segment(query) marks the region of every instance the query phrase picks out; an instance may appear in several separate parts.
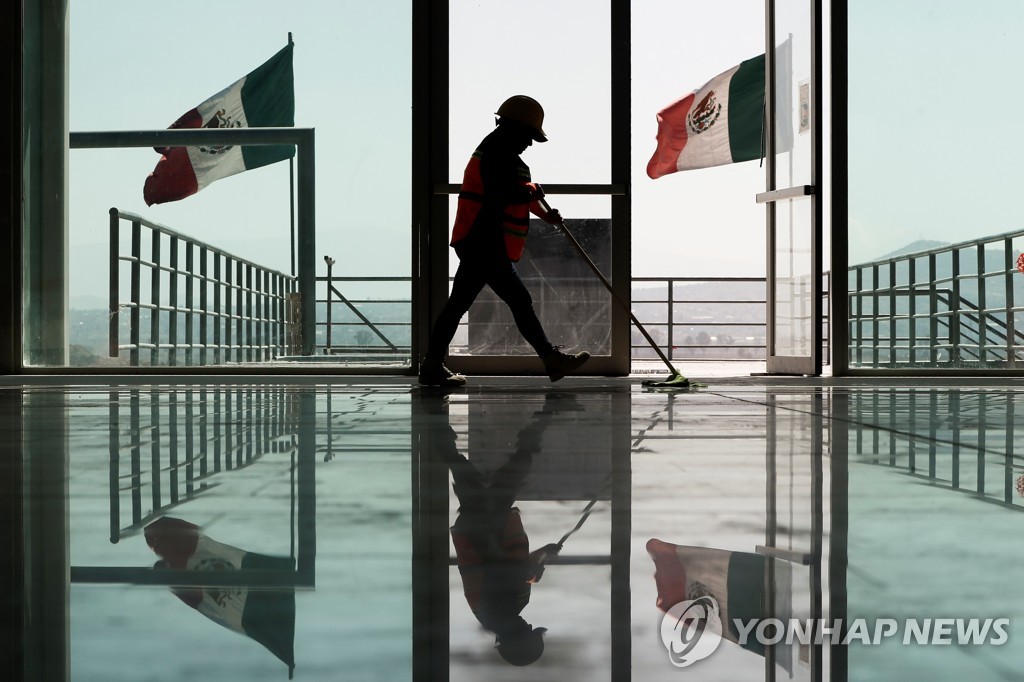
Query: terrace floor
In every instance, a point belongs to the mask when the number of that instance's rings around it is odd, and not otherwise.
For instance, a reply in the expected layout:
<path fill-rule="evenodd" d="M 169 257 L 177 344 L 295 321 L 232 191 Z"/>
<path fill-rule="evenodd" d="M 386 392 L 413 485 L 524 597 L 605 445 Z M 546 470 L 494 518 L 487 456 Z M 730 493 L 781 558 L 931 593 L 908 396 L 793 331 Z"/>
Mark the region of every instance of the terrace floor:
<path fill-rule="evenodd" d="M 746 366 L 686 368 L 707 385 L 682 392 L 644 389 L 638 378 L 567 378 L 554 384 L 538 378 L 474 377 L 467 388 L 447 394 L 421 389 L 405 377 L 246 378 L 52 377 L 27 383 L 9 377 L 0 388 L 4 479 L 15 482 L 3 505 L 19 514 L 23 536 L 11 555 L 24 584 L 25 631 L 9 639 L 11 671 L 31 680 L 283 680 L 292 672 L 296 680 L 674 680 L 696 673 L 701 680 L 1020 680 L 1024 642 L 1024 593 L 1017 582 L 1024 555 L 1024 499 L 1017 491 L 1024 466 L 1014 434 L 1024 427 L 1024 382 L 1017 380 L 858 380 L 751 377 Z M 710 594 L 727 626 L 735 618 L 895 622 L 898 633 L 875 642 L 739 644 L 728 631 L 712 654 L 684 669 L 672 663 L 664 639 L 678 637 L 662 609 Z M 1007 642 L 991 635 L 974 644 L 958 636 L 959 619 L 1007 619 Z M 909 626 L 926 620 L 940 632 L 903 641 Z M 536 550 L 561 542 L 561 551 L 542 560 Z"/>

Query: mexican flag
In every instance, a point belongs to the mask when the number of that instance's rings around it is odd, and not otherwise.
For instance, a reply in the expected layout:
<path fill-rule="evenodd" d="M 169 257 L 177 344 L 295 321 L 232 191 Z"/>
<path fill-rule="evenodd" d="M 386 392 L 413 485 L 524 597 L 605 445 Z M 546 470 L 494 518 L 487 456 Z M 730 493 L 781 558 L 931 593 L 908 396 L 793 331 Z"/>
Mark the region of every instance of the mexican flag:
<path fill-rule="evenodd" d="M 674 172 L 722 165 L 761 158 L 765 91 L 765 58 L 763 54 L 745 61 L 712 79 L 702 87 L 658 112 L 657 148 L 647 167 L 648 176 L 655 179 Z"/>
<path fill-rule="evenodd" d="M 657 539 L 650 539 L 646 548 L 655 565 L 655 581 L 658 595 L 655 605 L 666 614 L 677 603 L 705 596 L 712 596 L 719 605 L 723 639 L 740 644 L 739 632 L 734 621 L 739 618 L 745 625 L 752 619 L 760 620 L 767 617 L 767 598 L 765 592 L 765 557 L 759 554 L 671 544 Z M 791 612 L 791 577 L 788 563 L 780 560 L 775 563 L 775 617 L 787 621 Z M 776 662 L 787 670 L 791 669 L 792 653 L 784 643 L 776 646 Z M 753 630 L 742 648 L 764 656 L 765 648 L 753 635 Z"/>
<path fill-rule="evenodd" d="M 287 46 L 258 68 L 181 116 L 168 128 L 281 127 L 294 126 L 293 42 Z M 248 146 L 227 146 L 156 148 L 163 156 L 145 182 L 143 194 L 147 205 L 176 201 L 194 194 L 216 180 L 293 157 L 295 152 L 292 145 Z"/>
<path fill-rule="evenodd" d="M 243 586 L 217 586 L 172 588 L 172 592 L 183 602 L 219 625 L 257 641 L 288 666 L 290 678 L 294 667 L 295 597 L 294 589 L 251 590 Z M 248 552 L 216 541 L 202 533 L 198 526 L 177 518 L 164 517 L 147 526 L 144 532 L 147 543 L 161 558 L 154 567 L 194 571 L 263 571 L 294 572 L 295 563 L 292 557 L 274 557 Z"/>

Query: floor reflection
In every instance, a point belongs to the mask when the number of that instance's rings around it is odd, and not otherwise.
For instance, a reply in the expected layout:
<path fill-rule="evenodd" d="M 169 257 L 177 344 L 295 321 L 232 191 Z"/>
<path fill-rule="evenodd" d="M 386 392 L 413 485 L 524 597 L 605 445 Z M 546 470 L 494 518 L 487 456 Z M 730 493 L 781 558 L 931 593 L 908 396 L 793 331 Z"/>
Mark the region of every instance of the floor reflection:
<path fill-rule="evenodd" d="M 1020 530 L 1024 465 L 1014 437 L 1024 426 L 1016 389 L 724 385 L 693 392 L 646 393 L 629 382 L 609 380 L 555 386 L 529 381 L 440 395 L 395 382 L 254 386 L 166 386 L 10 389 L 2 396 L 12 437 L 5 475 L 20 482 L 22 542 L 12 535 L 24 598 L 17 607 L 28 626 L 9 648 L 15 680 L 329 679 L 388 680 L 672 680 L 691 673 L 705 680 L 1015 679 L 1023 645 L 1014 636 L 1024 604 L 1014 580 L 1024 553 Z M 836 618 L 849 622 L 1008 618 L 1007 643 L 842 642 L 850 627 L 814 640 Z M 724 629 L 712 652 L 686 647 L 690 608 L 705 608 L 713 599 Z M 807 629 L 774 641 L 762 625 L 774 621 Z"/>

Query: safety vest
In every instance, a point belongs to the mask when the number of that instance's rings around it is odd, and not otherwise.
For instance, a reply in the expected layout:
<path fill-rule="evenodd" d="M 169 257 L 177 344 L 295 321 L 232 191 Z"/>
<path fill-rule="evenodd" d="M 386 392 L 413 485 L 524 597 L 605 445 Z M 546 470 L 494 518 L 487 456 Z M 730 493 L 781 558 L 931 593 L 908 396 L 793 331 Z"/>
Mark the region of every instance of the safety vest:
<path fill-rule="evenodd" d="M 472 156 L 467 165 L 458 199 L 457 212 L 451 242 L 452 247 L 467 237 L 477 223 L 483 206 L 484 186 L 481 171 L 482 150 L 478 148 Z M 528 200 L 523 202 L 509 204 L 503 207 L 501 219 L 501 227 L 507 256 L 513 262 L 518 262 L 524 250 L 529 229 L 529 213 L 543 217 L 543 212 L 536 201 Z M 532 183 L 529 168 L 521 162 L 516 170 L 516 183 L 531 190 L 531 195 L 536 189 L 536 184 Z"/>
<path fill-rule="evenodd" d="M 484 572 L 487 567 L 472 539 L 452 528 L 451 535 L 455 549 L 465 597 L 471 609 L 475 611 L 480 607 L 484 578 Z M 512 507 L 508 516 L 500 541 L 502 555 L 499 559 L 503 562 L 525 564 L 529 557 L 529 541 L 522 524 L 518 508 Z M 521 598 L 523 607 L 529 601 L 530 583 L 524 580 L 523 585 L 509 586 L 513 591 L 520 592 L 525 596 Z M 492 562 L 497 558 L 490 558 Z"/>

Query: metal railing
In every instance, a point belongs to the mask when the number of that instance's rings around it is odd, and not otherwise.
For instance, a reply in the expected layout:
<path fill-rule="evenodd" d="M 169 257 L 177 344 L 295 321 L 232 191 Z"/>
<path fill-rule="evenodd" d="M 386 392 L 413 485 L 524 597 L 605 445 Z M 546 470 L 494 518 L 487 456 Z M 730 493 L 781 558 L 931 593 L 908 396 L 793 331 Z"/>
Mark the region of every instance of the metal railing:
<path fill-rule="evenodd" d="M 208 389 L 166 390 L 155 390 L 110 391 L 109 416 L 110 541 L 114 543 L 136 532 L 171 509 L 201 495 L 217 485 L 220 474 L 246 468 L 267 455 L 293 457 L 297 447 L 298 419 L 295 397 L 284 389 Z M 128 512 L 123 511 L 122 501 L 127 502 Z"/>
<path fill-rule="evenodd" d="M 295 351 L 289 320 L 299 307 L 295 298 L 298 279 L 252 262 L 131 213 L 110 208 L 109 355 L 117 358 L 122 350 L 128 350 L 130 366 L 143 365 L 144 352 L 148 350 L 148 365 L 188 366 L 240 362 L 264 362 Z M 131 223 L 130 255 L 121 255 L 120 234 L 122 221 Z M 121 301 L 121 263 L 129 264 L 129 301 Z M 129 309 L 128 343 L 120 343 L 120 310 Z M 149 257 L 143 255 L 143 229 L 148 233 Z M 148 292 L 144 292 L 144 279 L 148 279 Z"/>
<path fill-rule="evenodd" d="M 765 356 L 765 278 L 751 277 L 634 277 L 632 306 L 634 313 L 671 360 L 763 360 Z M 365 359 L 376 357 L 408 357 L 412 350 L 407 341 L 411 336 L 410 298 L 354 297 L 345 293 L 347 287 L 360 284 L 411 284 L 411 277 L 340 277 L 333 274 L 334 260 L 326 256 L 327 276 L 316 278 L 325 293 L 317 297 L 317 308 L 327 310 L 317 323 L 317 346 L 323 354 Z M 657 360 L 657 355 L 634 329 L 631 347 L 631 360 Z M 823 297 L 823 344 L 828 362 L 828 276 L 826 273 Z M 380 312 L 400 305 L 407 311 L 404 321 Z M 453 352 L 468 351 L 458 334 L 452 346 Z M 344 339 L 361 335 L 362 342 L 346 343 Z M 468 322 L 464 319 L 460 326 L 463 339 Z"/>
<path fill-rule="evenodd" d="M 860 423 L 872 423 L 878 428 L 856 430 L 849 443 L 852 461 L 891 468 L 930 486 L 966 494 L 981 501 L 1024 512 L 1024 497 L 1014 491 L 1024 483 L 1024 457 L 1015 452 L 1015 432 L 1020 424 L 1014 391 L 988 389 L 976 392 L 935 389 L 912 391 L 890 389 L 889 394 L 876 390 L 852 393 L 850 399 L 851 414 Z"/>
<path fill-rule="evenodd" d="M 1015 304 L 1024 294 L 1024 281 L 1016 271 L 1016 254 L 1021 247 L 1014 248 L 1014 240 L 1024 238 L 1024 230 L 906 254 L 850 267 L 849 272 L 849 355 L 851 366 L 888 367 L 1014 367 L 1024 359 L 1024 335 L 1016 318 L 1023 309 Z"/>
<path fill-rule="evenodd" d="M 670 360 L 764 360 L 766 346 L 765 279 L 752 277 L 633 277 L 632 310 Z M 631 331 L 631 360 L 659 359 L 654 351 L 636 329 Z"/>

